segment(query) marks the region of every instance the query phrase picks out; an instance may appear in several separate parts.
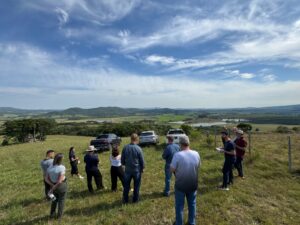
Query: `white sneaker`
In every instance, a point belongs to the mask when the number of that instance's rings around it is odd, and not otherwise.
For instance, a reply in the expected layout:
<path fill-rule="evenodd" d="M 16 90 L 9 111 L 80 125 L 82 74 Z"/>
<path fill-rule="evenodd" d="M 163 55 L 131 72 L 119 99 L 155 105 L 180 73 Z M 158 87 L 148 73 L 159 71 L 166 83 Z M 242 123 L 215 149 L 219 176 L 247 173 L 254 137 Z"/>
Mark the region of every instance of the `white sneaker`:
<path fill-rule="evenodd" d="M 228 187 L 224 188 L 226 187 L 220 187 L 217 189 L 224 191 L 229 191 L 229 188 Z"/>

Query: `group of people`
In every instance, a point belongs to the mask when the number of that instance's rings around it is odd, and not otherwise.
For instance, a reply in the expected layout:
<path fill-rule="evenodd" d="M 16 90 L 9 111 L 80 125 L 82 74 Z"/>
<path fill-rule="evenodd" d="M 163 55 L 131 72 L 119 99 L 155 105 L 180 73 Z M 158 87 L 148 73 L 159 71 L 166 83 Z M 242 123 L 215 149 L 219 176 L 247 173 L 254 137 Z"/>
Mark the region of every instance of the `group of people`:
<path fill-rule="evenodd" d="M 236 128 L 233 128 L 233 132 L 235 135 L 234 139 L 231 140 L 229 133 L 227 129 L 224 129 L 221 133 L 222 137 L 224 157 L 225 159 L 222 171 L 223 173 L 223 183 L 221 187 L 220 185 L 220 190 L 228 191 L 229 187 L 228 186 L 233 184 L 233 169 L 236 168 L 238 172 L 238 176 L 242 179 L 244 179 L 243 166 L 243 161 L 246 150 L 247 145 L 247 141 L 244 138 L 244 131 Z"/>
<path fill-rule="evenodd" d="M 175 174 L 175 186 L 174 190 L 175 198 L 175 210 L 176 218 L 175 225 L 183 225 L 183 220 L 184 202 L 186 197 L 188 205 L 188 225 L 194 225 L 196 222 L 196 201 L 198 185 L 198 174 L 201 163 L 199 152 L 190 149 L 190 142 L 188 136 L 180 137 L 179 144 L 175 144 L 172 136 L 167 136 L 168 142 L 163 152 L 162 157 L 165 161 L 165 186 L 163 192 L 163 196 L 170 197 L 170 186 L 172 174 Z M 123 187 L 123 204 L 127 204 L 129 201 L 130 184 L 133 179 L 133 191 L 132 202 L 136 204 L 139 200 L 139 192 L 143 173 L 145 169 L 145 163 L 142 148 L 138 145 L 139 141 L 139 136 L 135 133 L 131 135 L 131 140 L 130 144 L 124 146 L 121 154 L 118 145 L 114 145 L 110 157 L 111 167 L 110 171 L 111 179 L 111 191 L 117 191 L 117 181 L 120 180 Z M 63 155 L 60 153 L 56 154 L 52 149 L 46 152 L 46 158 L 40 162 L 43 171 L 46 197 L 52 200 L 50 213 L 50 217 L 56 217 L 61 218 L 63 213 L 64 203 L 67 191 L 67 180 L 65 174 L 66 169 L 62 164 Z M 239 177 L 244 178 L 243 171 L 243 158 L 247 144 L 243 137 L 243 131 L 237 129 L 233 131 L 237 134 L 235 139 L 231 140 L 227 130 L 222 131 L 223 148 L 225 159 L 223 167 L 223 183 L 220 190 L 229 190 L 228 185 L 233 184 L 233 166 L 237 168 Z M 104 188 L 101 173 L 98 166 L 99 162 L 98 154 L 95 153 L 96 149 L 94 146 L 89 146 L 84 157 L 85 168 L 87 179 L 87 185 L 90 192 L 94 192 L 92 180 L 94 178 L 97 189 L 100 190 Z M 71 166 L 71 176 L 75 175 L 82 179 L 84 178 L 79 174 L 77 165 L 80 161 L 75 154 L 75 148 L 71 147 L 69 153 L 69 158 Z M 58 205 L 58 213 L 55 212 Z"/>

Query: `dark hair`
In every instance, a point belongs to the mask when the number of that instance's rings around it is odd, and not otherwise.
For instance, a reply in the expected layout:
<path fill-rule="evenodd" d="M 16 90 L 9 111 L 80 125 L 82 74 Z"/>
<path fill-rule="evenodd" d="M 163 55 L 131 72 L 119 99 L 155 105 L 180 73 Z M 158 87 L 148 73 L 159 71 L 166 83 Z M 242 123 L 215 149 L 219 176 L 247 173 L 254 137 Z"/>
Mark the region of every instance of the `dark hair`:
<path fill-rule="evenodd" d="M 112 156 L 115 157 L 119 155 L 119 152 L 118 145 L 114 145 L 116 146 L 113 146 L 112 152 Z"/>
<path fill-rule="evenodd" d="M 53 162 L 53 166 L 56 165 L 61 165 L 62 164 L 63 154 L 61 153 L 59 153 L 55 155 Z"/>
<path fill-rule="evenodd" d="M 54 150 L 49 150 L 46 152 L 46 156 L 50 155 L 49 154 L 54 152 Z"/>
<path fill-rule="evenodd" d="M 70 146 L 69 153 L 75 149 L 73 146 L 71 148 Z"/>

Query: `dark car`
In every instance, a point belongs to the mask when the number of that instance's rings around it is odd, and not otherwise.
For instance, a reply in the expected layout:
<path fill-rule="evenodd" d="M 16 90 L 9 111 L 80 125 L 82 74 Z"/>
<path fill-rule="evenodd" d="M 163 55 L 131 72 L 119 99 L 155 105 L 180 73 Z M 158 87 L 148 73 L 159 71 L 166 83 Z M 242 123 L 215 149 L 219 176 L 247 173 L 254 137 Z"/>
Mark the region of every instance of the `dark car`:
<path fill-rule="evenodd" d="M 107 134 L 103 134 L 99 135 L 96 139 L 92 140 L 91 139 L 90 145 L 93 145 L 97 150 L 98 151 L 109 151 L 111 150 L 113 145 L 117 144 L 118 146 L 121 142 L 121 138 L 119 137 L 115 134 L 111 133 Z"/>

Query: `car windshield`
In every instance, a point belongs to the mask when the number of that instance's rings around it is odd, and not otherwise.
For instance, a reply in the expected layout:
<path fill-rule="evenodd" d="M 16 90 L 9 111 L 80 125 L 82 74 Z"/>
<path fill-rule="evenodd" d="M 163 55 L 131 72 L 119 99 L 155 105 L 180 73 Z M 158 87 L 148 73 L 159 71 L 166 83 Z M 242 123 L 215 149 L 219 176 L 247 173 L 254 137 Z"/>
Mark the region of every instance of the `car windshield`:
<path fill-rule="evenodd" d="M 185 133 L 181 130 L 172 130 L 167 133 L 169 134 L 183 134 Z"/>
<path fill-rule="evenodd" d="M 149 136 L 153 135 L 153 132 L 143 132 L 139 135 L 142 136 Z"/>
<path fill-rule="evenodd" d="M 103 134 L 99 136 L 98 135 L 97 139 L 108 138 L 108 134 Z"/>

